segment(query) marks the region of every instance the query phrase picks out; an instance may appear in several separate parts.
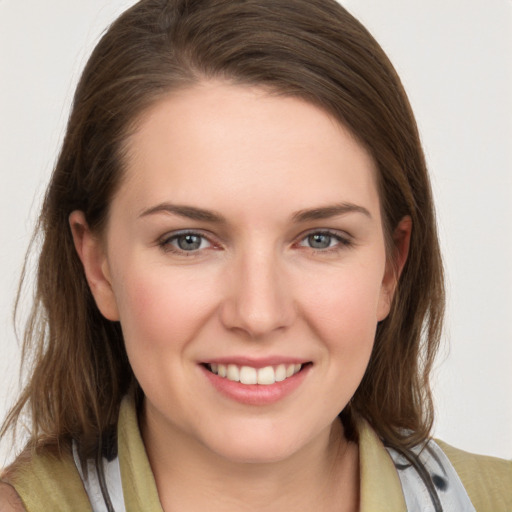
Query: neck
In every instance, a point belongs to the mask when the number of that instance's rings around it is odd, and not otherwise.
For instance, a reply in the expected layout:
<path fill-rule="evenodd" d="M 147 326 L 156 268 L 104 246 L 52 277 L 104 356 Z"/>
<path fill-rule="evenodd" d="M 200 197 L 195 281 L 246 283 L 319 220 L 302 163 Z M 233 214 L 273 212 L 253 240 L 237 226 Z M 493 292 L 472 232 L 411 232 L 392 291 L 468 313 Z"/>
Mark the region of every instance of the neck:
<path fill-rule="evenodd" d="M 204 510 L 229 512 L 236 511 L 280 512 L 291 510 L 298 512 L 314 509 L 344 511 L 357 510 L 359 487 L 358 446 L 346 440 L 341 422 L 337 420 L 320 435 L 305 446 L 284 459 L 270 462 L 248 462 L 232 461 L 213 452 L 181 431 L 170 428 L 159 428 L 146 413 L 142 420 L 142 434 L 164 511 L 185 510 L 189 511 Z"/>

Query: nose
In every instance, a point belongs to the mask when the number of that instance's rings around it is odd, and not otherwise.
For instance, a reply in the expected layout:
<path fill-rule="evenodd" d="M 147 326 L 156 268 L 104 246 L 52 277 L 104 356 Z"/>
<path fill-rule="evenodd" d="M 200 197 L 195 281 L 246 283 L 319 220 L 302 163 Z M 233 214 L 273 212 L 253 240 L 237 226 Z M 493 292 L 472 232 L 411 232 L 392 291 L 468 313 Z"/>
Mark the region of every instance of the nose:
<path fill-rule="evenodd" d="M 260 339 L 277 331 L 284 330 L 292 324 L 296 314 L 291 283 L 285 272 L 279 256 L 269 251 L 254 251 L 240 257 L 233 263 L 226 284 L 226 293 L 221 308 L 221 321 L 227 329 L 243 332 L 246 336 L 252 339 Z"/>

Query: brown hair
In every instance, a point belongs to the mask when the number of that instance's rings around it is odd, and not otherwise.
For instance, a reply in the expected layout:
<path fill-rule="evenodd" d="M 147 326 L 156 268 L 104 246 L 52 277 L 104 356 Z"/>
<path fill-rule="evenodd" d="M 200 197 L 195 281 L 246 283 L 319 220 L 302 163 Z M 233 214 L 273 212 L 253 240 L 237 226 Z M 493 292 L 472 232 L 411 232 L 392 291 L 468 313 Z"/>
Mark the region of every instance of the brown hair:
<path fill-rule="evenodd" d="M 126 141 L 145 109 L 172 90 L 212 78 L 228 80 L 232 83 L 266 87 L 271 93 L 300 97 L 326 110 L 351 130 L 372 155 L 377 165 L 385 233 L 389 242 L 395 227 L 406 214 L 412 218 L 413 228 L 409 254 L 389 316 L 378 325 L 374 349 L 365 375 L 351 402 L 350 410 L 366 418 L 386 442 L 404 449 L 428 438 L 434 418 L 429 376 L 439 341 L 444 305 L 443 278 L 430 185 L 414 117 L 399 78 L 379 45 L 362 25 L 334 0 L 142 0 L 119 17 L 103 36 L 89 60 L 77 88 L 63 146 L 46 194 L 38 226 L 43 242 L 38 266 L 35 302 L 24 336 L 23 359 L 34 361 L 29 370 L 30 380 L 3 425 L 2 433 L 15 426 L 25 409 L 32 420 L 32 446 L 74 438 L 93 451 L 104 432 L 116 425 L 119 403 L 131 386 L 137 386 L 125 352 L 120 325 L 103 318 L 93 300 L 73 244 L 67 218 L 72 211 L 82 209 L 90 227 L 100 233 L 107 218 L 110 200 L 121 182 Z"/>

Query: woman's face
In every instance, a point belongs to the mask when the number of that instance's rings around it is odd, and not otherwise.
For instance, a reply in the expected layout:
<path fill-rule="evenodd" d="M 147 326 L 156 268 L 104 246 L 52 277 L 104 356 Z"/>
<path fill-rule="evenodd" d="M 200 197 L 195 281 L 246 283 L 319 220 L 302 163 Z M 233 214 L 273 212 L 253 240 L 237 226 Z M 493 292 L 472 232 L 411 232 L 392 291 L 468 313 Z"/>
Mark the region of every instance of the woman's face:
<path fill-rule="evenodd" d="M 374 161 L 349 132 L 320 109 L 299 99 L 273 96 L 260 89 L 209 82 L 175 93 L 150 108 L 129 143 L 128 165 L 123 182 L 112 203 L 104 243 L 98 251 L 99 271 L 89 279 L 99 307 L 108 319 L 120 319 L 131 366 L 146 396 L 145 425 L 163 435 L 178 435 L 184 442 L 234 461 L 271 461 L 284 459 L 313 443 L 328 438 L 332 423 L 354 394 L 364 374 L 372 350 L 377 322 L 387 315 L 395 281 L 386 257 Z"/>

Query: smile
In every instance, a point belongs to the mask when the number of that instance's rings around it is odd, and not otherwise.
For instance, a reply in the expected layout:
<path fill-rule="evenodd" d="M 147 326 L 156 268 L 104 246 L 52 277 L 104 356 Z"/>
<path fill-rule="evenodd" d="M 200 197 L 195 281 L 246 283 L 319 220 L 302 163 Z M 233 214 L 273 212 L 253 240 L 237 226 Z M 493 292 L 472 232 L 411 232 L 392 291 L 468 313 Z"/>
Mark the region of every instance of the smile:
<path fill-rule="evenodd" d="M 231 381 L 247 385 L 252 385 L 256 384 L 263 385 L 271 385 L 277 382 L 282 382 L 298 373 L 304 365 L 302 364 L 281 364 L 274 366 L 266 366 L 262 368 L 256 368 L 249 366 L 239 366 L 235 364 L 218 364 L 212 363 L 205 366 L 214 374 Z"/>
<path fill-rule="evenodd" d="M 278 402 L 294 392 L 307 377 L 313 366 L 312 361 L 283 360 L 279 358 L 269 358 L 265 360 L 261 359 L 256 361 L 241 357 L 236 360 L 217 360 L 203 363 L 199 365 L 210 384 L 221 394 L 230 399 L 246 405 L 257 406 L 265 406 Z"/>

